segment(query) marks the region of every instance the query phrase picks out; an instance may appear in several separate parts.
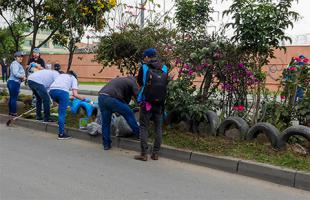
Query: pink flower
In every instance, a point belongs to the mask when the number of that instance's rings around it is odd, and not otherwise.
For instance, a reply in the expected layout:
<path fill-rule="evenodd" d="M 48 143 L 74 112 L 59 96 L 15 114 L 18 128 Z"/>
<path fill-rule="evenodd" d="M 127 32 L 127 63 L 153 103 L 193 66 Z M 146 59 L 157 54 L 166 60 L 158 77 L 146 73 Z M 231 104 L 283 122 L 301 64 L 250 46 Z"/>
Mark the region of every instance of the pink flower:
<path fill-rule="evenodd" d="M 239 111 L 243 111 L 245 108 L 245 106 L 241 105 L 239 105 L 238 108 Z"/>
<path fill-rule="evenodd" d="M 308 58 L 304 58 L 303 61 L 304 63 L 308 63 L 309 61 L 309 59 Z"/>
<path fill-rule="evenodd" d="M 192 76 L 193 75 L 193 71 L 191 70 L 189 70 L 189 75 Z"/>
<path fill-rule="evenodd" d="M 280 96 L 281 100 L 285 100 L 286 98 L 286 96 L 281 96 L 281 98 Z"/>
<path fill-rule="evenodd" d="M 241 63 L 237 66 L 240 68 L 244 68 L 244 64 L 242 63 Z"/>
<path fill-rule="evenodd" d="M 301 58 L 297 57 L 295 57 L 294 60 L 298 62 L 301 62 L 303 60 Z"/>
<path fill-rule="evenodd" d="M 297 68 L 295 67 L 291 67 L 287 70 L 293 71 L 297 71 Z"/>

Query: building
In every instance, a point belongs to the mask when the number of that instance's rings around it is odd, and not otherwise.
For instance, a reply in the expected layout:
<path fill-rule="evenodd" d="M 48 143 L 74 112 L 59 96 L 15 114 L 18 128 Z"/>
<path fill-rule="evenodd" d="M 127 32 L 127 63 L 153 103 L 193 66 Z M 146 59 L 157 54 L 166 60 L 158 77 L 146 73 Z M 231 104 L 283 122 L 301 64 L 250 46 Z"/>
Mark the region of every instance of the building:
<path fill-rule="evenodd" d="M 50 40 L 46 42 L 43 46 L 40 47 L 41 53 L 46 54 L 67 54 L 68 52 L 68 50 L 64 47 L 59 45 L 53 44 L 52 40 L 50 38 Z M 36 39 L 36 45 L 40 44 L 43 41 L 49 36 L 50 32 L 45 30 L 39 30 Z M 31 34 L 24 39 L 24 42 L 22 46 L 23 51 L 28 52 L 30 51 L 32 43 L 32 34 Z M 29 30 L 25 32 L 27 33 L 25 34 L 30 33 L 31 30 Z"/>

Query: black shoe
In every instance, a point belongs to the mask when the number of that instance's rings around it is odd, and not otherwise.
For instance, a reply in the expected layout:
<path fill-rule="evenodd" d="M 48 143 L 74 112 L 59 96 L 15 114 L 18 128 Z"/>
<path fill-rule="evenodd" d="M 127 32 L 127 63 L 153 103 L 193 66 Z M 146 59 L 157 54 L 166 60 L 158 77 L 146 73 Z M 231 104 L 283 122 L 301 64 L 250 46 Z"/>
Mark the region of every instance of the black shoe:
<path fill-rule="evenodd" d="M 43 121 L 43 118 L 37 117 L 39 118 L 36 118 L 37 121 Z"/>
<path fill-rule="evenodd" d="M 65 134 L 60 134 L 62 135 L 58 134 L 58 139 L 61 140 L 65 140 L 73 138 L 71 136 L 64 133 Z"/>
<path fill-rule="evenodd" d="M 111 149 L 111 145 L 106 145 L 108 146 L 103 146 L 103 149 L 106 150 L 110 150 Z"/>
<path fill-rule="evenodd" d="M 52 123 L 56 122 L 56 120 L 50 119 L 46 120 L 44 120 L 43 123 Z"/>

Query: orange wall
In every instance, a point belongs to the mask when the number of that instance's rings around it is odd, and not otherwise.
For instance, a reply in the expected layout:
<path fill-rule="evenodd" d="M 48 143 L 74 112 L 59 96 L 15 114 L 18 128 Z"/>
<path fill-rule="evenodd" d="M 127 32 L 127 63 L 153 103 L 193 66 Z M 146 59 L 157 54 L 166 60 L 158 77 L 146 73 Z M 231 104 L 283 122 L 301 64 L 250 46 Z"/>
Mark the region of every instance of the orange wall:
<path fill-rule="evenodd" d="M 72 65 L 72 69 L 76 71 L 81 81 L 92 81 L 105 82 L 117 76 L 122 76 L 122 74 L 118 71 L 116 67 L 107 67 L 100 73 L 102 66 L 94 60 L 94 54 L 75 54 L 73 60 Z M 275 51 L 275 59 L 270 59 L 270 64 L 264 67 L 263 69 L 267 74 L 267 84 L 268 88 L 274 91 L 278 88 L 280 82 L 276 80 L 281 76 L 283 69 L 287 66 L 293 56 L 294 57 L 298 56 L 301 54 L 305 55 L 306 57 L 310 58 L 310 46 L 288 46 L 286 52 L 278 50 Z M 41 56 L 45 61 L 45 62 L 53 65 L 57 63 L 61 64 L 63 70 L 65 70 L 67 65 L 68 55 L 47 54 Z M 197 81 L 198 85 L 202 78 L 197 78 L 196 83 Z"/>

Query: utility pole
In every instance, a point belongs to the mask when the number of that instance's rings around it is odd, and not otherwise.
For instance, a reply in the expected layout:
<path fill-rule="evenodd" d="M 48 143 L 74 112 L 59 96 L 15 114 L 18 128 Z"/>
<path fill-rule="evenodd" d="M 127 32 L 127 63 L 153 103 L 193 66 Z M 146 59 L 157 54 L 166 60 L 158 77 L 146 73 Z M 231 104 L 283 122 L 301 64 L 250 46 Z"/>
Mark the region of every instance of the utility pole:
<path fill-rule="evenodd" d="M 144 9 L 147 0 L 141 0 L 141 6 L 140 10 L 141 8 L 140 19 L 140 25 L 142 29 L 144 26 L 144 13 L 145 7 Z"/>

